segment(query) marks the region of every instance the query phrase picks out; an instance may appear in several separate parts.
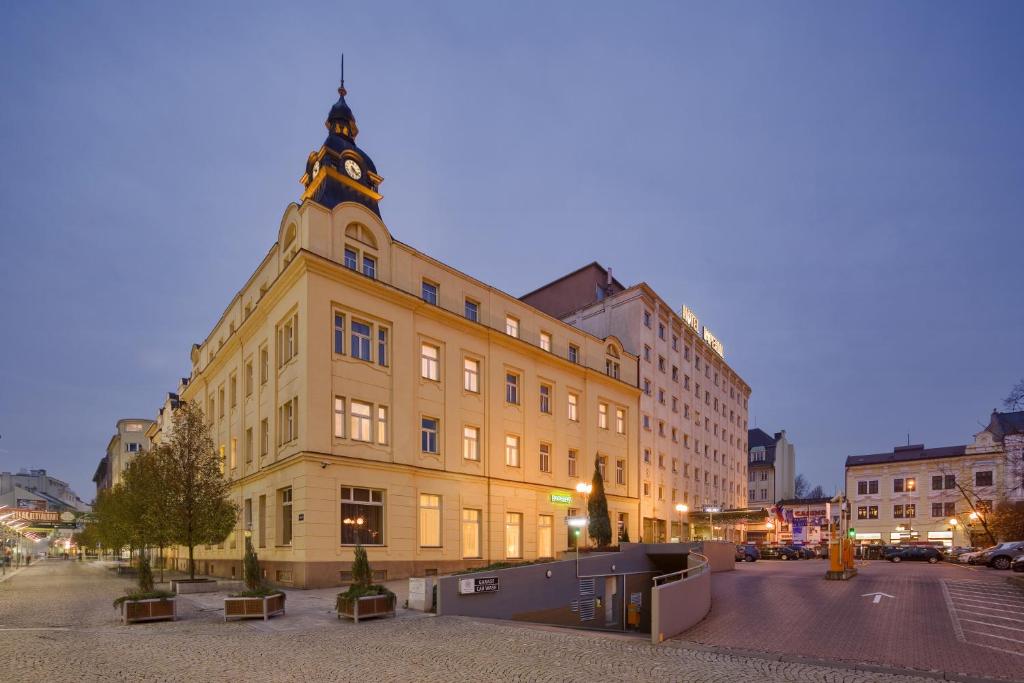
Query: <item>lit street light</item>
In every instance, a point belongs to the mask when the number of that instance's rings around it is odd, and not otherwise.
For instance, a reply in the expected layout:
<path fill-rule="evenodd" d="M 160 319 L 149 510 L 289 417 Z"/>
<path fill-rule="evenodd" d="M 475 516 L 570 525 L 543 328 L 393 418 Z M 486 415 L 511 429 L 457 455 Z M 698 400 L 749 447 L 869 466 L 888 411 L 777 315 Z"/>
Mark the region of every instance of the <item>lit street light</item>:
<path fill-rule="evenodd" d="M 585 514 L 583 518 L 586 522 L 589 518 L 588 498 L 593 488 L 592 484 L 584 482 L 578 482 L 575 489 L 583 498 L 583 507 Z M 580 535 L 577 530 L 577 552 L 579 548 L 579 541 Z M 585 524 L 579 526 L 587 526 Z"/>
<path fill-rule="evenodd" d="M 675 506 L 675 510 L 679 513 L 679 537 L 681 543 L 683 539 L 683 515 L 688 512 L 688 506 L 684 504 L 680 503 Z"/>

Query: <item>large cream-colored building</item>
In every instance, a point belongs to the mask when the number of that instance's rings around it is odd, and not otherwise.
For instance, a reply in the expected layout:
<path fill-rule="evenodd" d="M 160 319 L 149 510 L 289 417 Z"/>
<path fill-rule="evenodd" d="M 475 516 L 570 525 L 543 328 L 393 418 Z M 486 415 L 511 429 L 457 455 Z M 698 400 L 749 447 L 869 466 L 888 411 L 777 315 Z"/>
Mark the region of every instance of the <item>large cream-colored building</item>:
<path fill-rule="evenodd" d="M 682 504 L 695 512 L 705 507 L 736 510 L 747 507 L 747 424 L 750 387 L 725 361 L 722 346 L 689 309 L 674 310 L 645 283 L 626 288 L 606 269 L 594 262 L 522 297 L 525 301 L 574 326 L 601 337 L 612 336 L 622 341 L 627 351 L 639 356 L 640 402 L 641 501 L 642 539 L 651 543 L 675 538 L 722 537 L 739 540 L 743 530 L 728 524 L 714 530 L 696 520 L 705 516 L 678 513 L 675 506 Z"/>
<path fill-rule="evenodd" d="M 846 488 L 856 540 L 863 544 L 886 544 L 913 541 L 947 545 L 976 545 L 989 543 L 977 516 L 987 514 L 1000 499 L 1018 500 L 1024 497 L 1020 454 L 1012 451 L 1017 436 L 1024 433 L 1024 413 L 993 413 L 990 424 L 976 435 L 973 444 L 926 449 L 921 444 L 895 447 L 892 452 L 848 457 L 846 463 Z"/>
<path fill-rule="evenodd" d="M 574 486 L 591 478 L 597 458 L 603 467 L 611 519 L 635 539 L 639 535 L 638 362 L 614 336 L 595 336 L 556 319 L 393 238 L 378 212 L 380 177 L 368 156 L 355 145 L 356 126 L 343 89 L 327 120 L 328 139 L 307 161 L 302 200 L 286 208 L 273 246 L 202 343 L 192 347 L 192 375 L 179 389 L 181 400 L 203 406 L 242 513 L 238 528 L 222 546 L 196 549 L 200 571 L 230 577 L 240 570 L 243 531 L 250 531 L 269 581 L 303 587 L 339 584 L 347 578 L 356 542 L 366 546 L 373 569 L 389 579 L 502 561 L 554 556 L 568 547 L 567 514 L 585 507 Z"/>

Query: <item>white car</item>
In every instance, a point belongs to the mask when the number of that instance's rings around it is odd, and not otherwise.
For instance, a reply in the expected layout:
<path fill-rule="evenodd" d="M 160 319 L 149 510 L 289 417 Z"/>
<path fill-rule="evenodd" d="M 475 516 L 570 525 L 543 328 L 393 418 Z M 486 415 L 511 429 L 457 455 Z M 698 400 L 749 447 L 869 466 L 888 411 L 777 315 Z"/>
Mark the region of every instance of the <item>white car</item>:
<path fill-rule="evenodd" d="M 959 563 L 972 564 L 972 559 L 976 558 L 988 551 L 996 548 L 999 546 L 993 546 L 982 550 L 962 554 L 958 556 L 957 560 Z"/>

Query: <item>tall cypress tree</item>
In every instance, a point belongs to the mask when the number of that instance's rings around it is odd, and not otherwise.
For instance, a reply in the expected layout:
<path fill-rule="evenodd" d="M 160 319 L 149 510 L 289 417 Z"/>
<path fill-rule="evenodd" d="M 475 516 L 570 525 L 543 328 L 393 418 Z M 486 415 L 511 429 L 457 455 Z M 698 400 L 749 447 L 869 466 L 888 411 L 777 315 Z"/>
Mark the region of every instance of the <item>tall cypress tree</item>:
<path fill-rule="evenodd" d="M 592 491 L 588 503 L 589 529 L 589 535 L 594 538 L 598 546 L 607 546 L 611 544 L 612 532 L 602 474 L 598 465 L 600 456 L 595 456 L 595 468 L 592 481 Z"/>

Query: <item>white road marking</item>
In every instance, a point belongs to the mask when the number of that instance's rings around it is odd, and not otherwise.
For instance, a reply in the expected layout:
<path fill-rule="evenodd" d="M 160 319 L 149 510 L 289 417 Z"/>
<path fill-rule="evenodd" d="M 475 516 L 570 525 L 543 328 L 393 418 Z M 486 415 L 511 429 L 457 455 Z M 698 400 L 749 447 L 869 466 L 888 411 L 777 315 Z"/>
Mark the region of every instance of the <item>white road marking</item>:
<path fill-rule="evenodd" d="M 879 604 L 883 596 L 893 599 L 896 597 L 882 592 L 874 592 L 876 593 L 862 594 L 861 597 L 873 597 L 873 604 Z"/>
<path fill-rule="evenodd" d="M 992 611 L 1017 616 L 1024 616 L 1024 612 L 1020 603 L 1024 603 L 1024 593 L 1007 589 L 1002 586 L 987 586 L 985 582 L 954 582 L 946 580 L 941 584 L 956 636 L 962 642 L 1019 656 L 1024 656 L 1024 651 L 1017 649 L 1013 650 L 978 641 L 988 638 L 1011 642 L 1018 646 L 1024 645 L 1024 632 L 1024 628 L 1006 625 L 1006 621 L 1020 624 L 1024 623 L 1024 619 L 1016 618 L 987 613 Z M 1016 632 L 1013 637 L 1006 635 L 998 635 L 973 628 L 964 628 L 963 624 L 978 625 Z M 988 605 L 996 605 L 1015 609 L 1002 609 Z"/>
<path fill-rule="evenodd" d="M 1015 627 L 996 624 L 991 623 L 972 619 L 962 619 L 962 621 L 980 624 L 992 627 L 1024 632 L 1024 629 Z M 1023 643 L 1024 641 L 1019 641 Z"/>

